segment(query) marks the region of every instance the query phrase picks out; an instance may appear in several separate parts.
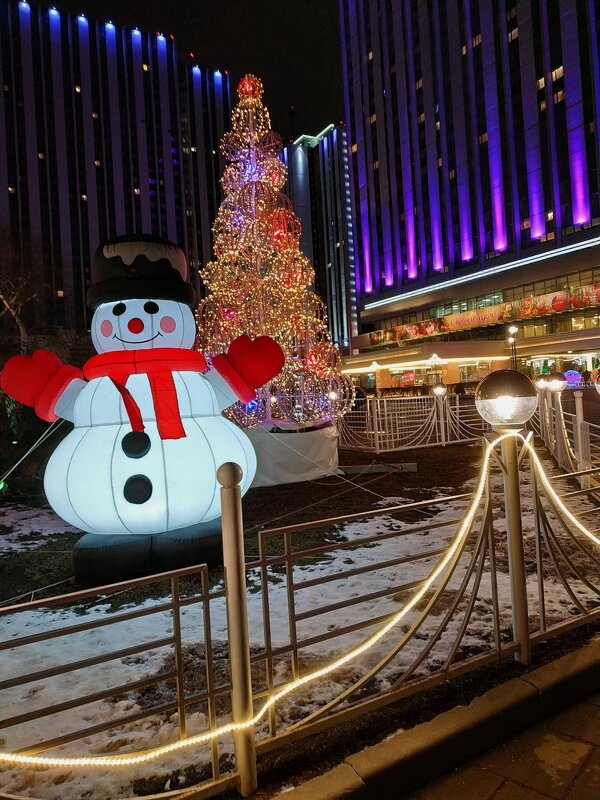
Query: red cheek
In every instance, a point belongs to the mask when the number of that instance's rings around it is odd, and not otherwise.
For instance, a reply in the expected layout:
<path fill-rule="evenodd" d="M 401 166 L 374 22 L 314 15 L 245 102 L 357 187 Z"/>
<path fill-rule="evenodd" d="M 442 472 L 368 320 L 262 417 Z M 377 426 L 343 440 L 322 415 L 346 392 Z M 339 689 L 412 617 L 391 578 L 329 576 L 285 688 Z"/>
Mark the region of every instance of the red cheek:
<path fill-rule="evenodd" d="M 160 327 L 163 332 L 167 333 L 171 333 L 175 330 L 176 326 L 176 322 L 171 316 L 166 316 L 160 319 Z"/>
<path fill-rule="evenodd" d="M 112 324 L 109 320 L 105 320 L 101 322 L 100 330 L 102 335 L 106 337 L 110 337 L 113 332 L 113 328 Z"/>

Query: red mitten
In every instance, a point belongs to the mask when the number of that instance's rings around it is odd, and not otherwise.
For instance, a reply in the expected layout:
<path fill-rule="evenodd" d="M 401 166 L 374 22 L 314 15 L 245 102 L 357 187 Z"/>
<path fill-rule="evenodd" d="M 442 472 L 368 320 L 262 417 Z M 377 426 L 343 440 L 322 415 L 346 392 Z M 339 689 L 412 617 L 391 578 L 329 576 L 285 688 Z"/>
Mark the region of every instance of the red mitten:
<path fill-rule="evenodd" d="M 274 340 L 267 336 L 260 336 L 253 341 L 245 334 L 235 339 L 230 346 L 226 354 L 221 354 L 213 357 L 212 362 L 213 366 L 226 381 L 240 401 L 246 403 L 255 398 L 255 389 L 263 385 L 280 372 L 285 362 L 285 356 L 280 346 Z"/>
<path fill-rule="evenodd" d="M 49 423 L 59 418 L 53 413 L 56 403 L 66 387 L 73 379 L 83 377 L 81 370 L 65 364 L 53 353 L 43 350 L 36 350 L 31 357 L 22 355 L 14 356 L 7 361 L 0 376 L 0 386 L 2 390 L 21 403 L 34 407 L 36 414 Z"/>

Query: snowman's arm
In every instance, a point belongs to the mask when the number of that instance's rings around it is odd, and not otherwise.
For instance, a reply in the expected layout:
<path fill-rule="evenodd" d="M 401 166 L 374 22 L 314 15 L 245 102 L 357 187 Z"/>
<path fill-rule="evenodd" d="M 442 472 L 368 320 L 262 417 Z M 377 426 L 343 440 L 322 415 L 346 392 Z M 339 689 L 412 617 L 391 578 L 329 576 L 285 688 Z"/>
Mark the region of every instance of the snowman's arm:
<path fill-rule="evenodd" d="M 54 406 L 54 412 L 57 417 L 73 422 L 74 418 L 74 410 L 75 402 L 83 388 L 87 385 L 87 381 L 79 378 L 76 378 L 67 385 Z"/>
<path fill-rule="evenodd" d="M 204 373 L 203 377 L 211 384 L 217 400 L 219 411 L 222 411 L 237 402 L 238 398 L 227 382 L 215 369 L 211 369 L 208 373 Z"/>

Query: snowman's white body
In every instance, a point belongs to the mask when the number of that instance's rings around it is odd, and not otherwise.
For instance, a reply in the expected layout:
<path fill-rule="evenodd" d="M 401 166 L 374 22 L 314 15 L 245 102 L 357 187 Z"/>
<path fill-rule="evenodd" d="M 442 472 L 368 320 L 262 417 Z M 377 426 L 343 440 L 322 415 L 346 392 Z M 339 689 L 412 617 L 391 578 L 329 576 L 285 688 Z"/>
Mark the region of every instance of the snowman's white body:
<path fill-rule="evenodd" d="M 122 451 L 121 442 L 131 427 L 121 396 L 108 376 L 94 379 L 80 391 L 74 406 L 74 430 L 64 439 L 51 456 L 44 477 L 45 492 L 52 507 L 61 517 L 74 526 L 91 533 L 134 534 L 153 534 L 175 530 L 213 519 L 220 515 L 220 496 L 215 477 L 217 468 L 226 461 L 237 462 L 243 469 L 242 494 L 248 489 L 256 470 L 256 457 L 248 436 L 220 414 L 221 404 L 211 383 L 201 373 L 175 372 L 173 376 L 181 418 L 186 436 L 178 439 L 161 439 L 158 432 L 149 381 L 146 375 L 131 375 L 126 386 L 139 407 L 151 444 L 149 452 L 141 458 L 130 458 Z M 145 475 L 152 484 L 152 496 L 142 504 L 127 502 L 123 491 L 126 480 L 134 475 Z"/>
<path fill-rule="evenodd" d="M 181 529 L 214 519 L 220 515 L 220 494 L 215 473 L 221 464 L 232 460 L 242 467 L 243 477 L 240 487 L 243 494 L 249 487 L 256 471 L 256 455 L 246 434 L 221 415 L 221 411 L 236 401 L 235 395 L 214 369 L 204 374 L 188 371 L 172 373 L 185 438 L 160 438 L 149 380 L 147 374 L 131 374 L 124 385 L 139 408 L 150 445 L 148 452 L 139 458 L 126 455 L 121 442 L 133 428 L 121 395 L 110 377 L 99 377 L 87 382 L 77 379 L 72 382 L 57 403 L 55 413 L 73 421 L 74 428 L 53 452 L 46 469 L 44 479 L 45 492 L 52 507 L 67 522 L 90 533 L 111 534 L 156 534 Z M 92 338 L 98 352 L 175 347 L 185 352 L 194 342 L 195 324 L 189 308 L 173 301 L 129 301 L 103 304 L 97 309 L 92 320 Z M 143 476 L 151 485 L 151 495 L 143 502 L 127 500 L 124 494 L 125 482 L 134 476 Z"/>

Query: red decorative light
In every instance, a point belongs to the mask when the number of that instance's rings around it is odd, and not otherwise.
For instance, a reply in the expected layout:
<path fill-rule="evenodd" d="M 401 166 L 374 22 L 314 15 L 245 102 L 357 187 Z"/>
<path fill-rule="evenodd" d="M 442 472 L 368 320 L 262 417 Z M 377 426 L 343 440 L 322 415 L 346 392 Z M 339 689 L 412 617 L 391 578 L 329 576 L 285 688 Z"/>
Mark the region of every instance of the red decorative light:
<path fill-rule="evenodd" d="M 249 73 L 248 75 L 244 76 L 238 85 L 237 90 L 239 98 L 247 98 L 260 99 L 262 95 L 263 91 L 262 83 L 259 79 Z"/>

